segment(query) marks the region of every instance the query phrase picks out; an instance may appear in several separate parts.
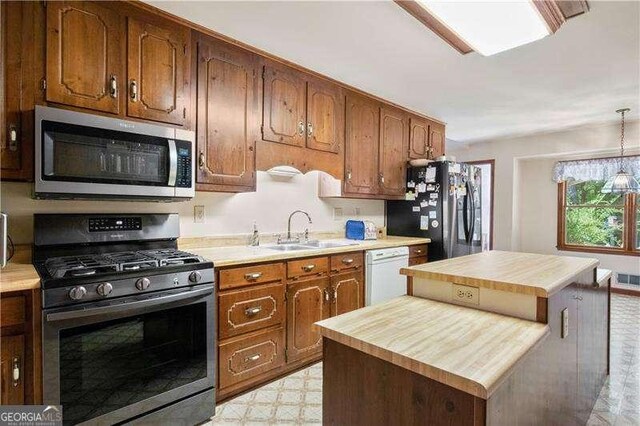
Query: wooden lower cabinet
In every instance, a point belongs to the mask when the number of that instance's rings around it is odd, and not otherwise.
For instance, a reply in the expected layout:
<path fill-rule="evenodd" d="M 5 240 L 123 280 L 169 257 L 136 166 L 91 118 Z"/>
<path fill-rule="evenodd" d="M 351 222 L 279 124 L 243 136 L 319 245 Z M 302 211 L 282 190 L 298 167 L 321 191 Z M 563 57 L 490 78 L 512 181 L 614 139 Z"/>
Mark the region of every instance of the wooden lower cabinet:
<path fill-rule="evenodd" d="M 355 310 L 364 306 L 363 277 L 363 273 L 360 271 L 344 273 L 331 277 L 331 316 L 341 315 L 341 314 Z"/>
<path fill-rule="evenodd" d="M 329 317 L 331 313 L 330 277 L 319 277 L 295 283 L 288 283 L 287 288 L 287 362 L 319 354 L 322 349 L 322 337 L 319 332 L 313 329 L 313 323 Z"/>
<path fill-rule="evenodd" d="M 21 334 L 22 335 L 6 336 L 1 337 L 0 354 L 0 403 L 3 405 L 21 405 L 25 403 L 24 371 L 25 351 L 25 336 Z"/>

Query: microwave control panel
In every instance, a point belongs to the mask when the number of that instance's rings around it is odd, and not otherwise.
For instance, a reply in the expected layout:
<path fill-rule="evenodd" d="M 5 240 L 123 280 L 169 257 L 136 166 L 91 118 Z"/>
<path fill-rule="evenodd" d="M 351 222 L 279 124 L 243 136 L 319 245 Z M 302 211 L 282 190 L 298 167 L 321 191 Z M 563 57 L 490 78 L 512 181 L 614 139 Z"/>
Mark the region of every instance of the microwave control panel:
<path fill-rule="evenodd" d="M 177 155 L 176 187 L 189 188 L 192 186 L 192 150 L 190 142 L 180 141 L 176 141 Z"/>

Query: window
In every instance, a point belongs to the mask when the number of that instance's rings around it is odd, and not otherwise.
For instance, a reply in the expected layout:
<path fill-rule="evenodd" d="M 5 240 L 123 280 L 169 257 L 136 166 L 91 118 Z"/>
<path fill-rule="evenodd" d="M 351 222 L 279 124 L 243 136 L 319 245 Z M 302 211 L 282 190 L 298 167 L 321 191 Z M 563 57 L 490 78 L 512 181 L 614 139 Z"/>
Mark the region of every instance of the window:
<path fill-rule="evenodd" d="M 602 194 L 601 190 L 605 182 L 592 180 L 583 182 L 567 181 L 558 184 L 558 250 L 567 250 L 631 255 L 640 255 L 640 213 L 637 194 Z"/>

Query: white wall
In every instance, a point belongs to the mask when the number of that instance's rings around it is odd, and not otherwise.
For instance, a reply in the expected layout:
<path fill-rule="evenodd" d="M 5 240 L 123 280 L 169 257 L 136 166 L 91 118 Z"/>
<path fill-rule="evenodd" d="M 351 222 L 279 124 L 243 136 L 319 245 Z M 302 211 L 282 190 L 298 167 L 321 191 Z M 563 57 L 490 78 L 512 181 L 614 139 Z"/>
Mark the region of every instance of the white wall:
<path fill-rule="evenodd" d="M 355 216 L 355 209 L 360 208 L 360 219 L 372 220 L 379 226 L 384 226 L 384 202 L 375 200 L 320 199 L 317 195 L 318 173 L 314 172 L 295 176 L 291 181 L 273 178 L 264 172 L 257 172 L 257 192 L 236 194 L 197 192 L 195 198 L 189 201 L 170 203 L 100 201 L 36 200 L 31 198 L 31 184 L 6 182 L 0 182 L 0 209 L 9 215 L 9 233 L 16 244 L 32 242 L 33 213 L 100 213 L 175 212 L 180 214 L 182 236 L 187 237 L 244 234 L 251 233 L 253 221 L 257 221 L 261 234 L 285 232 L 289 213 L 296 209 L 307 210 L 313 219 L 312 231 L 341 231 L 346 220 Z M 194 205 L 205 205 L 206 223 L 194 224 Z M 306 218 L 300 216 L 293 219 L 292 230 L 302 231 L 306 225 Z M 341 219 L 333 220 L 333 207 L 342 207 L 344 215 Z"/>
<path fill-rule="evenodd" d="M 620 126 L 616 123 L 588 126 L 560 132 L 540 134 L 516 138 L 482 142 L 466 145 L 448 144 L 448 154 L 456 156 L 459 161 L 495 159 L 494 230 L 494 249 L 550 253 L 558 253 L 556 247 L 557 185 L 552 180 L 552 168 L 557 160 L 572 158 L 581 158 L 616 155 L 619 151 Z M 619 272 L 640 273 L 640 263 L 637 257 L 591 254 L 585 256 L 600 258 L 601 266 Z M 640 121 L 627 123 L 625 140 L 629 153 L 640 151 Z M 561 252 L 568 255 L 583 255 L 576 252 Z"/>

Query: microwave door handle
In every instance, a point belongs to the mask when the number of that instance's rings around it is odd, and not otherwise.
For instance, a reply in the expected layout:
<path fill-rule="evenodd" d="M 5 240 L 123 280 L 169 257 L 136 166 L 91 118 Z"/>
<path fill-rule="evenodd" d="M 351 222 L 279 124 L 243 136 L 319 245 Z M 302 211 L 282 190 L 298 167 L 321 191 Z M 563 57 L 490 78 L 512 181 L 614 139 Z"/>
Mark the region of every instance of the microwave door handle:
<path fill-rule="evenodd" d="M 169 155 L 169 172 L 167 185 L 172 187 L 176 185 L 177 167 L 177 153 L 175 141 L 176 140 L 168 139 Z"/>
<path fill-rule="evenodd" d="M 117 303 L 113 305 L 83 309 L 78 309 L 46 314 L 46 321 L 50 322 L 77 319 L 126 312 L 132 313 L 139 308 L 146 308 L 178 302 L 184 302 L 197 300 L 205 297 L 213 293 L 213 287 L 209 286 L 206 288 L 190 291 L 186 293 L 181 293 L 150 299 L 136 301 L 125 303 Z"/>

